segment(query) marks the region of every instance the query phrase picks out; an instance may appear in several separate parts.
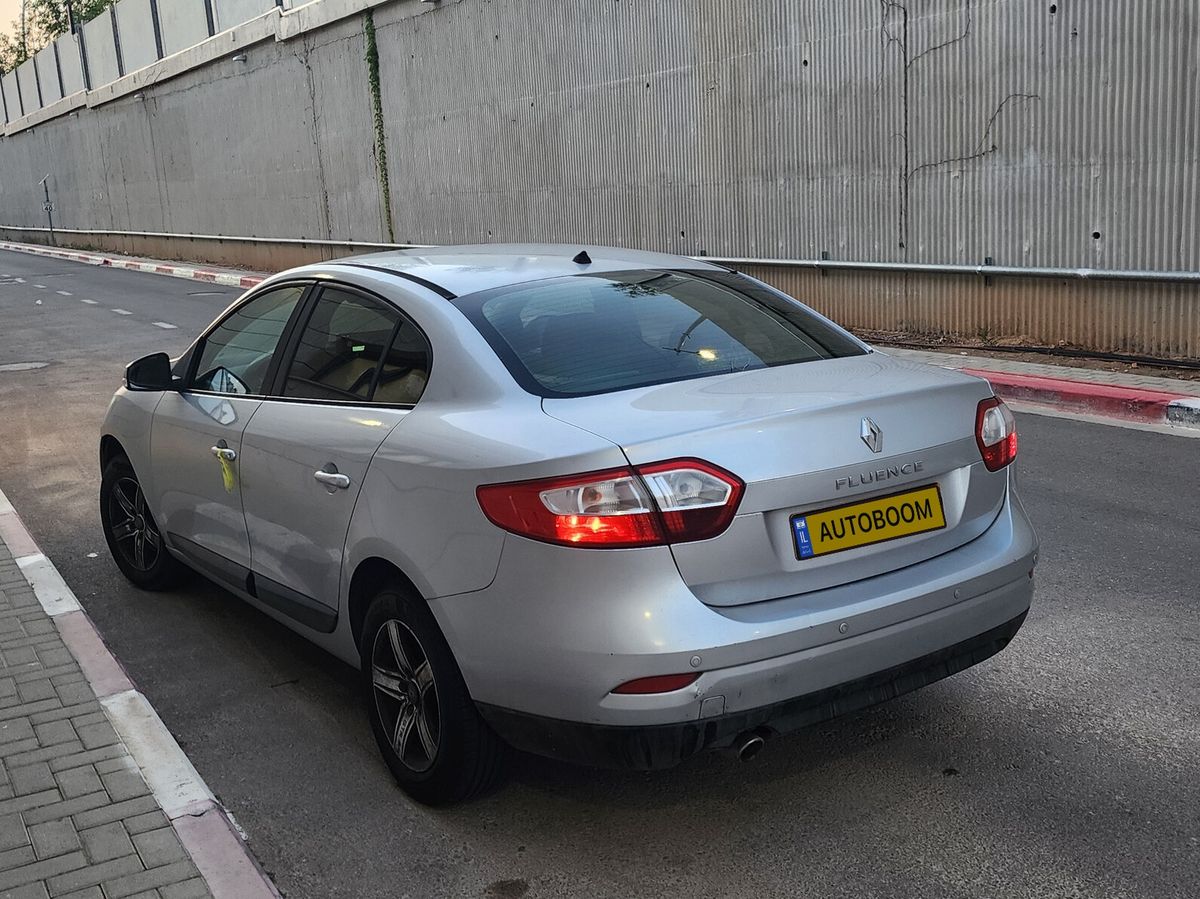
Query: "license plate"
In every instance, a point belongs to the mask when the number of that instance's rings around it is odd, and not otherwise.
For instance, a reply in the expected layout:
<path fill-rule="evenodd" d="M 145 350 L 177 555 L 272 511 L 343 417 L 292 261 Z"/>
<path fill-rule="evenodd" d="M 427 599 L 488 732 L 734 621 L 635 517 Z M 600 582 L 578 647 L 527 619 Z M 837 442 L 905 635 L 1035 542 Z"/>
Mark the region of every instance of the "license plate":
<path fill-rule="evenodd" d="M 936 484 L 922 488 L 791 517 L 791 523 L 797 558 L 801 560 L 942 529 L 946 526 L 940 490 Z"/>

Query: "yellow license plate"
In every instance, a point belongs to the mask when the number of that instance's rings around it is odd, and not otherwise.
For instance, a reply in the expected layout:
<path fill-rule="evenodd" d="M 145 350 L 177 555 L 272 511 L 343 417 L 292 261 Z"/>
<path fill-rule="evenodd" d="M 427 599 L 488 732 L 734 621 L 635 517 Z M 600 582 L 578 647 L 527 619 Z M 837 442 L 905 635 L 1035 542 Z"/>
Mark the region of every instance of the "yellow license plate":
<path fill-rule="evenodd" d="M 946 525 L 940 490 L 936 484 L 918 489 L 791 517 L 791 522 L 797 558 L 801 560 L 941 529 Z"/>

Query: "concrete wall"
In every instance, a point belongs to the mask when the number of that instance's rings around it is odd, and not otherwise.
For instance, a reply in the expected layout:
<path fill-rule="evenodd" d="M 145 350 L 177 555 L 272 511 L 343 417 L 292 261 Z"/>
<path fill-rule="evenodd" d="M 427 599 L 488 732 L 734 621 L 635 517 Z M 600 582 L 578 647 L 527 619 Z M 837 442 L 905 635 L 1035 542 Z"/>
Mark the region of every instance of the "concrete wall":
<path fill-rule="evenodd" d="M 209 37 L 207 19 L 204 0 L 162 0 L 157 5 L 159 16 L 164 55 L 169 55 L 201 42 Z"/>
<path fill-rule="evenodd" d="M 7 112 L 8 120 L 13 121 L 20 117 L 21 109 L 17 81 L 17 76 L 15 72 L 10 72 L 3 75 L 0 79 L 0 89 L 3 93 L 4 106 Z M 0 169 L 0 177 L 3 173 L 3 169 Z"/>
<path fill-rule="evenodd" d="M 276 6 L 274 0 L 213 0 L 215 25 L 215 31 L 220 32 L 265 13 Z"/>
<path fill-rule="evenodd" d="M 77 35 L 66 34 L 57 39 L 59 62 L 61 71 L 63 92 L 64 96 L 69 96 L 84 89 L 82 64 L 80 52 L 79 39 Z"/>
<path fill-rule="evenodd" d="M 93 87 L 114 81 L 120 76 L 112 26 L 111 11 L 107 10 L 83 26 L 83 34 L 86 47 L 89 72 Z"/>
<path fill-rule="evenodd" d="M 45 47 L 35 55 L 41 92 L 42 106 L 48 105 L 62 98 L 63 95 L 55 55 L 55 48 L 52 44 Z"/>
<path fill-rule="evenodd" d="M 35 70 L 36 60 L 32 57 L 16 69 L 22 103 L 26 112 L 40 108 L 38 81 L 38 76 Z"/>
<path fill-rule="evenodd" d="M 155 36 L 150 0 L 121 0 L 114 7 L 117 21 L 121 52 L 121 57 L 126 75 L 150 64 L 159 58 Z"/>
<path fill-rule="evenodd" d="M 154 14 L 156 8 L 163 58 L 196 47 L 210 37 L 205 0 L 161 0 L 152 7 L 151 0 L 121 0 L 84 25 L 87 62 L 91 89 L 101 88 L 160 59 Z M 41 103 L 26 104 L 24 111 L 9 112 L 5 122 L 13 122 L 83 88 L 83 58 L 79 53 L 77 40 L 69 34 L 57 40 L 63 69 L 61 86 L 52 66 L 52 51 L 45 47 L 41 52 L 48 58 L 42 60 L 38 70 L 43 82 Z M 211 0 L 215 31 L 226 31 L 276 8 L 275 0 Z M 322 0 L 357 9 L 372 0 Z M 115 16 L 123 71 L 119 71 L 117 47 L 112 26 Z M 72 45 L 70 55 L 65 53 L 69 41 Z M 290 3 L 287 8 L 304 4 Z"/>
<path fill-rule="evenodd" d="M 624 0 L 390 2 L 375 9 L 387 171 L 376 160 L 362 17 L 353 0 L 318 0 L 285 18 L 279 34 L 299 36 L 249 45 L 244 63 L 224 56 L 128 95 L 0 139 L 0 225 L 41 225 L 37 180 L 51 167 L 58 222 L 69 228 L 369 241 L 388 241 L 381 186 L 386 173 L 397 243 L 530 240 L 623 244 L 690 254 L 965 264 L 1200 270 L 1200 190 L 1195 138 L 1200 129 L 1200 23 L 1187 0 L 1161 0 L 1150 9 L 1118 0 L 1060 0 L 1054 13 L 1023 0 L 903 2 L 825 4 L 810 0 Z M 1085 317 L 1077 295 L 1062 319 L 1051 280 L 1021 294 L 1021 315 L 1006 315 L 1007 293 L 946 289 L 909 277 L 919 295 L 871 289 L 864 275 L 826 301 L 866 327 L 972 328 L 1052 338 L 1056 320 L 1072 339 L 1161 352 L 1200 353 L 1196 292 L 1115 289 Z"/>
<path fill-rule="evenodd" d="M 364 83 L 362 21 L 355 17 L 289 44 L 267 42 L 249 49 L 246 63 L 224 59 L 146 91 L 144 102 L 129 96 L 0 140 L 0 220 L 21 218 L 37 225 L 41 201 L 28 177 L 37 168 L 51 167 L 58 220 L 66 227 L 222 233 L 232 228 L 247 235 L 325 237 L 334 229 L 352 239 L 377 239 L 380 231 L 378 195 L 373 173 L 370 98 Z M 314 108 L 323 127 L 314 129 Z"/>

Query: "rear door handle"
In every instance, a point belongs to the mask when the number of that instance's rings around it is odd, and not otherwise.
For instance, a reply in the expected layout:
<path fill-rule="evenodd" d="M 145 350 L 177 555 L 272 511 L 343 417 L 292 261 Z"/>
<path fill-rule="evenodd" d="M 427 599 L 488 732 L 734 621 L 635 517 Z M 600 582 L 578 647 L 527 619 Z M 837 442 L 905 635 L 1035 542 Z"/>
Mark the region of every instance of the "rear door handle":
<path fill-rule="evenodd" d="M 237 459 L 237 454 L 234 449 L 224 446 L 217 445 L 210 448 L 212 453 L 216 458 L 231 462 Z"/>
<path fill-rule="evenodd" d="M 351 482 L 349 477 L 344 474 L 322 470 L 318 470 L 313 473 L 315 479 L 328 487 L 340 489 L 347 489 Z"/>

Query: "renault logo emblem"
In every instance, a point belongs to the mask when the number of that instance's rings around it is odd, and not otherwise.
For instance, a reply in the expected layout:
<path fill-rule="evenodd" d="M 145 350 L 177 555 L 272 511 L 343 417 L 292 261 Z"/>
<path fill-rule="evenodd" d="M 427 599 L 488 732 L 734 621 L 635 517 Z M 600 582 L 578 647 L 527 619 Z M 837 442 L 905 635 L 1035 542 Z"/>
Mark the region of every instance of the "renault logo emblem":
<path fill-rule="evenodd" d="M 876 423 L 868 417 L 863 417 L 861 423 L 860 437 L 866 445 L 872 452 L 877 454 L 882 452 L 883 446 L 883 436 L 882 431 Z"/>

